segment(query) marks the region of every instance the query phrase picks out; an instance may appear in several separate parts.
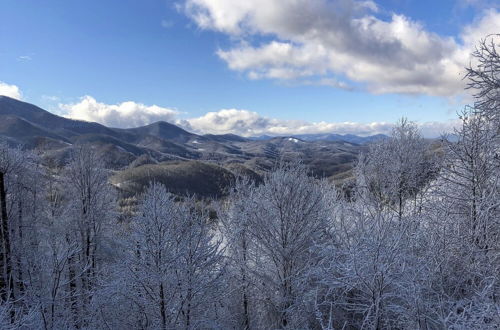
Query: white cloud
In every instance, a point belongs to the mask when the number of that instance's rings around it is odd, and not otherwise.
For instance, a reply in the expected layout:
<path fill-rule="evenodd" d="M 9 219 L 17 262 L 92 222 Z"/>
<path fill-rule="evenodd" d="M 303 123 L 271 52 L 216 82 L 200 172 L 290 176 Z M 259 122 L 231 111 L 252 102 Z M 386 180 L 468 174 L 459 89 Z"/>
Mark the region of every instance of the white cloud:
<path fill-rule="evenodd" d="M 90 96 L 83 96 L 78 103 L 68 104 L 60 104 L 59 107 L 66 112 L 66 117 L 74 119 L 97 122 L 112 127 L 126 128 L 142 126 L 157 121 L 170 121 L 174 120 L 178 112 L 175 110 L 154 105 L 149 106 L 131 101 L 128 101 L 117 104 L 108 104 L 97 102 L 96 99 Z"/>
<path fill-rule="evenodd" d="M 18 57 L 18 61 L 31 61 L 32 59 L 32 57 L 28 55 L 23 55 Z"/>
<path fill-rule="evenodd" d="M 349 122 L 311 122 L 296 120 L 284 120 L 264 117 L 255 112 L 237 109 L 224 109 L 217 112 L 210 112 L 200 117 L 189 119 L 181 124 L 186 128 L 199 133 L 225 134 L 230 133 L 246 136 L 273 135 L 287 135 L 310 134 L 328 133 L 347 134 L 354 134 L 364 136 L 378 134 L 390 134 L 394 123 L 380 122 L 363 123 Z M 451 132 L 456 122 L 427 122 L 419 124 L 423 134 L 425 137 L 436 137 L 446 132 Z"/>
<path fill-rule="evenodd" d="M 0 81 L 0 95 L 8 96 L 9 97 L 20 100 L 22 99 L 22 94 L 18 86 L 14 85 L 11 85 Z"/>
<path fill-rule="evenodd" d="M 310 122 L 302 120 L 286 120 L 266 117 L 252 111 L 240 109 L 224 109 L 214 112 L 209 112 L 201 116 L 187 119 L 178 119 L 178 111 L 154 105 L 150 106 L 130 101 L 113 105 L 101 103 L 91 96 L 83 96 L 78 103 L 70 104 L 59 104 L 60 111 L 65 113 L 65 117 L 81 120 L 97 122 L 112 127 L 126 128 L 142 126 L 158 121 L 168 121 L 195 133 L 202 134 L 225 134 L 230 133 L 245 136 L 271 135 L 276 136 L 306 134 L 323 134 L 327 133 L 348 134 L 354 134 L 364 136 L 376 134 L 390 134 L 394 123 L 382 122 L 361 123 L 353 122 Z M 429 122 L 420 124 L 424 136 L 431 137 L 436 137 L 445 132 L 451 132 L 456 122 Z"/>
<path fill-rule="evenodd" d="M 290 1 L 268 0 L 186 0 L 183 7 L 188 16 L 201 28 L 215 30 L 229 35 L 236 41 L 231 48 L 218 50 L 217 54 L 233 70 L 243 72 L 251 79 L 299 80 L 308 83 L 312 77 L 341 82 L 332 86 L 342 88 L 350 84 L 344 80 L 362 84 L 372 93 L 397 93 L 448 96 L 457 95 L 463 91 L 463 69 L 470 60 L 469 55 L 477 41 L 488 34 L 500 32 L 500 12 L 493 9 L 485 12 L 482 17 L 463 29 L 463 33 L 457 38 L 443 37 L 425 29 L 424 25 L 403 15 L 393 14 L 389 20 L 383 20 L 375 16 L 379 9 L 373 1 L 343 0 L 300 0 Z M 264 36 L 267 42 L 252 43 L 256 36 Z"/>
<path fill-rule="evenodd" d="M 270 129 L 279 129 L 279 123 L 271 119 L 261 117 L 258 113 L 245 110 L 231 109 L 224 109 L 217 112 L 209 112 L 200 117 L 187 120 L 191 128 L 195 131 L 201 133 L 208 133 L 219 134 L 232 133 L 245 136 L 267 133 Z"/>

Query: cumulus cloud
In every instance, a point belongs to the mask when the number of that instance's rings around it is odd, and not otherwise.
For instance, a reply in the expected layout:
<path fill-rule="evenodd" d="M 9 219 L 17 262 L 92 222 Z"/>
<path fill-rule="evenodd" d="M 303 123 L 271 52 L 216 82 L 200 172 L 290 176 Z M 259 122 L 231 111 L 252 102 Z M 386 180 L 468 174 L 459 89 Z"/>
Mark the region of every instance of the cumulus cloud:
<path fill-rule="evenodd" d="M 62 111 L 66 112 L 66 117 L 79 120 L 98 122 L 111 127 L 126 128 L 142 126 L 157 121 L 173 121 L 179 112 L 175 110 L 154 105 L 149 106 L 131 101 L 128 101 L 117 104 L 109 104 L 101 103 L 91 96 L 83 96 L 78 103 L 68 104 L 59 104 Z"/>
<path fill-rule="evenodd" d="M 4 82 L 0 81 L 0 95 L 2 95 L 6 96 L 20 100 L 22 99 L 22 94 L 18 86 L 14 85 L 11 85 Z"/>
<path fill-rule="evenodd" d="M 310 122 L 298 120 L 286 120 L 264 117 L 255 112 L 237 109 L 224 109 L 217 112 L 210 112 L 200 117 L 189 119 L 184 122 L 183 126 L 198 133 L 226 134 L 231 133 L 243 136 L 250 136 L 269 135 L 278 136 L 289 135 L 330 133 L 345 134 L 354 134 L 364 136 L 379 134 L 390 134 L 394 123 L 380 122 L 363 123 L 351 122 Z M 436 137 L 446 132 L 451 132 L 456 123 L 451 121 L 449 122 L 431 122 L 421 123 L 420 127 L 425 137 Z"/>
<path fill-rule="evenodd" d="M 178 111 L 154 105 L 150 106 L 130 101 L 112 105 L 99 102 L 91 96 L 83 96 L 78 103 L 68 104 L 60 104 L 59 107 L 66 117 L 74 119 L 97 122 L 111 127 L 128 128 L 142 126 L 158 121 L 167 121 L 175 124 L 189 131 L 200 134 L 226 134 L 230 133 L 242 136 L 257 136 L 264 135 L 281 136 L 305 134 L 325 134 L 329 133 L 346 134 L 354 134 L 364 136 L 378 134 L 390 134 L 394 123 L 382 122 L 361 123 L 355 122 L 310 122 L 302 120 L 289 120 L 265 117 L 256 112 L 242 109 L 225 109 L 207 113 L 201 116 L 180 120 Z M 446 132 L 451 132 L 457 122 L 429 122 L 420 124 L 424 136 L 431 137 L 436 137 Z"/>
<path fill-rule="evenodd" d="M 424 25 L 403 15 L 395 14 L 385 20 L 377 17 L 378 7 L 374 1 L 344 0 L 300 0 L 290 1 L 268 0 L 185 0 L 183 10 L 200 28 L 218 31 L 231 36 L 235 41 L 231 48 L 218 50 L 217 54 L 233 70 L 245 73 L 251 79 L 295 80 L 309 82 L 311 77 L 336 82 L 330 86 L 344 88 L 354 82 L 362 85 L 374 93 L 395 93 L 451 96 L 463 92 L 463 68 L 470 62 L 469 54 L 479 39 L 500 31 L 500 12 L 494 9 L 484 12 L 483 16 L 464 28 L 462 34 L 456 38 L 441 36 L 425 29 Z M 253 38 L 262 35 L 266 38 Z"/>

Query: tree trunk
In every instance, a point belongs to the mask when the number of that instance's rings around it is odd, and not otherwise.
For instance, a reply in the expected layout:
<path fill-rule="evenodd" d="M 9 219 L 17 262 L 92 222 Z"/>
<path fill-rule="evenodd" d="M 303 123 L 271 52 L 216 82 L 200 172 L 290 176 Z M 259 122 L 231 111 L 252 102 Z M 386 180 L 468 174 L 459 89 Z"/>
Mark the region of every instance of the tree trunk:
<path fill-rule="evenodd" d="M 245 266 L 241 267 L 242 278 L 243 288 L 243 304 L 244 318 L 244 322 L 243 320 L 244 325 L 243 329 L 246 330 L 250 329 L 250 325 L 249 304 L 247 290 L 248 288 L 246 276 L 247 256 L 247 247 L 246 240 L 244 237 L 242 242 L 243 248 L 243 263 L 244 265 Z"/>
<path fill-rule="evenodd" d="M 23 261 L 21 258 L 22 254 L 18 252 L 17 254 L 16 252 L 17 270 L 17 289 L 20 295 L 23 295 L 25 289 L 23 271 Z M 23 245 L 23 212 L 22 214 L 23 206 L 20 200 L 18 203 L 18 229 L 19 245 L 22 249 Z"/>
<path fill-rule="evenodd" d="M 10 240 L 6 197 L 5 184 L 4 180 L 5 176 L 3 172 L 0 172 L 0 211 L 1 215 L 0 234 L 1 245 L 2 251 L 0 260 L 1 264 L 2 273 L 0 277 L 0 296 L 3 302 L 5 302 L 10 298 L 12 289 L 12 282 L 13 280 L 11 274 L 12 269 L 11 266 L 11 261 Z"/>
<path fill-rule="evenodd" d="M 167 329 L 166 307 L 165 304 L 165 296 L 163 283 L 161 283 L 160 286 L 160 309 L 161 315 L 162 329 L 165 330 Z"/>
<path fill-rule="evenodd" d="M 79 315 L 77 297 L 77 288 L 76 277 L 75 262 L 74 258 L 76 257 L 72 253 L 68 258 L 68 266 L 69 298 L 69 302 L 71 313 L 73 317 L 74 327 L 78 329 L 80 328 L 79 319 Z M 68 245 L 70 241 L 69 238 L 67 238 Z"/>

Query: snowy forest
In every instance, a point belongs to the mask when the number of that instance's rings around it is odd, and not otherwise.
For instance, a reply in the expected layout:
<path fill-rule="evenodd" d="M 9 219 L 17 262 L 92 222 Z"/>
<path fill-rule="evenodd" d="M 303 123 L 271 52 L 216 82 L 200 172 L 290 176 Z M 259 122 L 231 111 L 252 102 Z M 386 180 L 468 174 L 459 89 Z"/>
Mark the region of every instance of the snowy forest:
<path fill-rule="evenodd" d="M 192 196 L 181 197 L 170 194 L 164 185 L 152 181 L 133 207 L 120 207 L 117 191 L 109 182 L 99 154 L 89 147 L 80 147 L 64 168 L 44 166 L 36 153 L 0 145 L 0 250 L 0 324 L 2 329 L 470 329 L 496 329 L 500 324 L 500 57 L 494 38 L 488 38 L 479 44 L 465 78 L 474 99 L 459 115 L 460 125 L 450 137 L 442 137 L 438 149 L 422 137 L 417 124 L 403 119 L 395 125 L 391 137 L 372 144 L 360 158 L 355 169 L 355 182 L 345 189 L 310 175 L 308 168 L 299 162 L 279 162 L 261 183 L 244 177 L 238 178 L 227 197 L 208 202 Z"/>

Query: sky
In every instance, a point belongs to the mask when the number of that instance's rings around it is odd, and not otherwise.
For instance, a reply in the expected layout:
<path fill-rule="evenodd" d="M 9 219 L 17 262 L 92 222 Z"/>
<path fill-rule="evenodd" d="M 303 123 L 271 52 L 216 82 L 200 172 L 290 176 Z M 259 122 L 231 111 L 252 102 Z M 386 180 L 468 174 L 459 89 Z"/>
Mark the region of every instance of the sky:
<path fill-rule="evenodd" d="M 403 116 L 418 123 L 424 136 L 433 137 L 451 129 L 456 123 L 457 113 L 472 99 L 465 90 L 464 69 L 471 61 L 470 54 L 479 40 L 492 33 L 500 33 L 500 1 L 486 0 L 174 0 L 0 0 L 0 94 L 20 99 L 66 117 L 97 122 L 114 127 L 135 127 L 161 120 L 169 121 L 197 133 L 233 133 L 246 136 L 330 133 L 369 135 L 389 132 L 394 122 Z"/>

